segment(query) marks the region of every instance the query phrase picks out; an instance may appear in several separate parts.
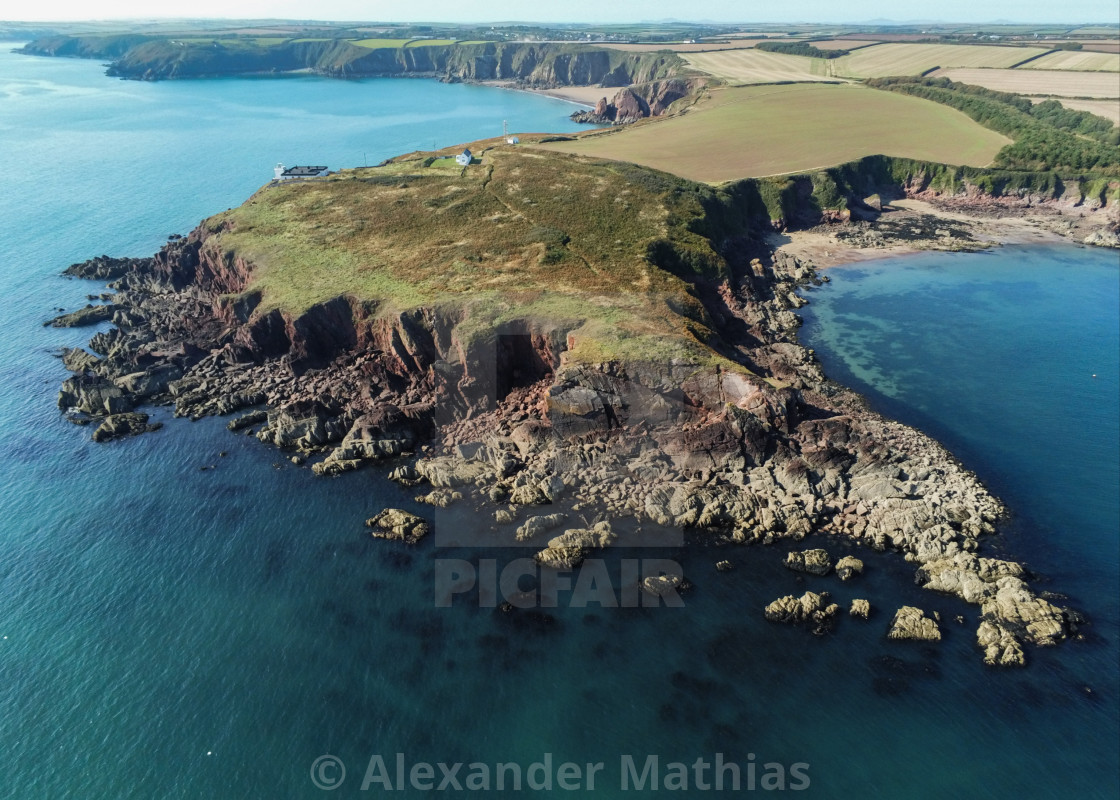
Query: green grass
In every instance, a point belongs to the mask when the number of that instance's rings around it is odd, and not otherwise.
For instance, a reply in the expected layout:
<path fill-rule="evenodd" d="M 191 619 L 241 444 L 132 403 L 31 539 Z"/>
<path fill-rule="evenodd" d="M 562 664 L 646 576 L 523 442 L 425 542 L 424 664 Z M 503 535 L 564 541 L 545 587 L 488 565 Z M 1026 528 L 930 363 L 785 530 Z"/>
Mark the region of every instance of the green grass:
<path fill-rule="evenodd" d="M 637 167 L 502 146 L 483 151 L 481 163 L 461 172 L 446 167 L 446 157 L 407 157 L 382 167 L 353 170 L 324 179 L 269 186 L 240 207 L 211 218 L 207 245 L 255 265 L 248 291 L 261 291 L 260 313 L 277 308 L 294 314 L 341 295 L 372 303 L 385 315 L 420 307 L 453 308 L 460 322 L 457 337 L 489 336 L 496 326 L 512 320 L 561 325 L 573 332 L 570 359 L 595 361 L 612 358 L 683 359 L 700 367 L 716 364 L 739 369 L 706 346 L 713 333 L 689 285 L 699 279 L 726 276 L 727 265 L 705 234 L 707 208 L 718 201 L 711 189 Z"/>
<path fill-rule="evenodd" d="M 715 183 L 740 179 L 815 170 L 877 154 L 954 164 L 984 166 L 1011 140 L 985 128 L 956 110 L 928 101 L 899 103 L 892 94 L 852 85 L 792 84 L 719 89 L 681 116 L 638 125 L 606 135 L 587 136 L 575 141 L 545 144 L 543 148 L 638 163 L 694 180 Z"/>
<path fill-rule="evenodd" d="M 371 39 L 353 40 L 350 43 L 356 46 L 371 49 L 395 49 L 404 47 L 412 40 L 406 39 L 384 39 L 375 38 Z"/>
<path fill-rule="evenodd" d="M 411 48 L 417 47 L 438 46 L 444 46 L 453 45 L 457 43 L 455 40 L 447 39 L 417 39 L 409 42 L 404 46 Z"/>

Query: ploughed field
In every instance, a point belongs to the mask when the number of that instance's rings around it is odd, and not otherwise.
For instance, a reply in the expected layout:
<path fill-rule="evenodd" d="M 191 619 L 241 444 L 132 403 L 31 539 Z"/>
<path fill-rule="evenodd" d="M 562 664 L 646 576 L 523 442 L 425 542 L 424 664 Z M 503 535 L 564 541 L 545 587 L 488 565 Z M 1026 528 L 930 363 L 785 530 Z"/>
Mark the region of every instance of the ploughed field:
<path fill-rule="evenodd" d="M 714 183 L 824 168 L 874 154 L 974 166 L 986 166 L 1010 140 L 982 126 L 952 108 L 918 98 L 851 85 L 795 84 L 717 89 L 683 115 L 570 141 L 547 143 L 540 147 L 646 165 L 694 180 Z"/>
<path fill-rule="evenodd" d="M 735 84 L 759 84 L 786 81 L 816 81 L 829 80 L 828 60 L 749 49 L 699 53 L 687 53 L 681 55 L 691 67 Z"/>
<path fill-rule="evenodd" d="M 936 67 L 1009 68 L 1047 52 L 1044 48 L 935 44 L 885 43 L 862 49 L 832 61 L 832 71 L 838 77 L 867 78 L 906 75 L 918 75 Z"/>
<path fill-rule="evenodd" d="M 1073 51 L 1057 51 L 1022 65 L 1021 69 L 1036 70 L 1060 70 L 1120 73 L 1120 54 L 1099 52 Z"/>

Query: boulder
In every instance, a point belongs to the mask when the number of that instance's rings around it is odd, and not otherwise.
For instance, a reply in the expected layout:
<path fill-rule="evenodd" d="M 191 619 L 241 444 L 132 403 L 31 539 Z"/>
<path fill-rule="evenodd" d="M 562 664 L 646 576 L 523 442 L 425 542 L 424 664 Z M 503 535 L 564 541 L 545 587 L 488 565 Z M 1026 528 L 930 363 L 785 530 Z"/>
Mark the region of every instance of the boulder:
<path fill-rule="evenodd" d="M 148 424 L 149 415 L 143 413 L 133 412 L 128 412 L 106 416 L 91 437 L 97 442 L 103 442 L 111 439 L 134 435 L 156 430 L 162 427 L 162 423 Z"/>
<path fill-rule="evenodd" d="M 869 601 L 865 599 L 861 599 L 857 598 L 852 600 L 849 612 L 850 616 L 868 619 L 871 610 Z"/>
<path fill-rule="evenodd" d="M 900 640 L 940 641 L 941 635 L 937 622 L 933 619 L 926 616 L 924 611 L 918 608 L 909 606 L 904 606 L 896 612 L 887 635 L 889 639 Z"/>
<path fill-rule="evenodd" d="M 267 411 L 263 410 L 256 410 L 248 413 L 236 418 L 230 420 L 227 424 L 227 428 L 231 431 L 237 431 L 266 421 L 268 417 Z"/>
<path fill-rule="evenodd" d="M 548 542 L 548 547 L 536 554 L 535 558 L 540 564 L 557 569 L 571 569 L 580 564 L 591 550 L 605 548 L 617 538 L 608 522 L 600 522 L 588 529 L 569 529 L 559 536 L 555 537 Z"/>
<path fill-rule="evenodd" d="M 826 550 L 817 548 L 803 551 L 792 551 L 788 553 L 785 563 L 786 567 L 792 570 L 822 576 L 828 574 L 832 568 L 832 561 Z"/>
<path fill-rule="evenodd" d="M 415 496 L 416 501 L 422 503 L 434 506 L 440 508 L 447 508 L 454 502 L 460 500 L 464 497 L 460 492 L 448 489 L 436 489 L 427 494 Z"/>
<path fill-rule="evenodd" d="M 390 508 L 383 511 L 366 521 L 366 526 L 372 529 L 371 533 L 373 537 L 400 541 L 411 544 L 415 543 L 430 533 L 430 525 L 422 518 L 403 510 Z"/>
<path fill-rule="evenodd" d="M 116 378 L 113 382 L 126 393 L 140 397 L 149 397 L 154 395 L 166 393 L 171 382 L 182 377 L 182 372 L 180 368 L 174 365 L 165 365 L 148 370 L 129 374 Z"/>
<path fill-rule="evenodd" d="M 70 372 L 81 373 L 94 369 L 99 365 L 101 360 L 96 356 L 81 348 L 64 348 L 62 351 L 62 362 L 64 367 Z"/>
<path fill-rule="evenodd" d="M 329 458 L 323 461 L 313 464 L 311 468 L 313 473 L 318 476 L 335 476 L 346 472 L 355 470 L 361 467 L 363 463 L 361 459 L 341 459 Z"/>
<path fill-rule="evenodd" d="M 133 406 L 132 402 L 117 385 L 96 375 L 78 375 L 70 378 L 63 382 L 58 399 L 58 407 L 64 410 L 71 409 L 97 416 L 119 414 L 131 411 Z"/>
<path fill-rule="evenodd" d="M 415 486 L 423 481 L 423 477 L 412 465 L 406 464 L 395 468 L 389 473 L 388 478 L 407 487 Z"/>
<path fill-rule="evenodd" d="M 539 535 L 550 531 L 558 527 L 566 520 L 567 516 L 561 513 L 529 517 L 516 531 L 516 540 L 521 541 L 527 541 Z"/>
<path fill-rule="evenodd" d="M 862 573 L 864 566 L 863 562 L 859 559 L 852 556 L 845 556 L 838 561 L 835 567 L 837 574 L 843 582 Z"/>

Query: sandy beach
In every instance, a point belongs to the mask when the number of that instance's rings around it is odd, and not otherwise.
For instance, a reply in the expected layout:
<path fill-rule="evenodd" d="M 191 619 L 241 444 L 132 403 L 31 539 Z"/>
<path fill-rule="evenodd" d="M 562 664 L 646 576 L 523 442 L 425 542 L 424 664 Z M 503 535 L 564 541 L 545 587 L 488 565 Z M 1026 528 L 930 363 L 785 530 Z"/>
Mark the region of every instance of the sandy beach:
<path fill-rule="evenodd" d="M 1051 209 L 1020 212 L 1013 208 L 1007 209 L 998 216 L 984 216 L 962 210 L 955 210 L 918 199 L 891 200 L 874 228 L 881 230 L 890 227 L 881 241 L 870 247 L 864 242 L 856 242 L 842 236 L 850 230 L 847 225 L 822 225 L 811 229 L 773 233 L 768 240 L 778 251 L 811 261 L 818 269 L 938 249 L 946 250 L 961 249 L 959 237 L 895 237 L 893 233 L 932 218 L 966 230 L 976 246 L 1022 244 L 1042 244 L 1073 241 L 1080 242 L 1083 237 L 1106 223 L 1105 212 L 1084 212 L 1074 210 L 1064 215 Z"/>

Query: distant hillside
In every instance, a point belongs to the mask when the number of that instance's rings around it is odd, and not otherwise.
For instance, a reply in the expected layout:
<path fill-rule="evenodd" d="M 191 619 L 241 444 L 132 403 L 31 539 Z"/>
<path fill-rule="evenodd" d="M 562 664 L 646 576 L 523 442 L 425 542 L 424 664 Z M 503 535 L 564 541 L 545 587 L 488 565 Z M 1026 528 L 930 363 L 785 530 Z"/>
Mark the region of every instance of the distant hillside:
<path fill-rule="evenodd" d="M 606 86 L 623 86 L 671 77 L 682 71 L 685 64 L 672 53 L 630 53 L 577 44 L 488 42 L 425 44 L 413 41 L 410 46 L 370 47 L 346 39 L 288 39 L 244 37 L 210 38 L 177 38 L 127 35 L 123 36 L 57 36 L 33 41 L 21 50 L 26 54 L 112 59 L 107 75 L 132 79 L 155 80 L 303 70 L 334 77 L 422 75 L 449 80 L 511 80 L 538 87 L 596 84 Z"/>

